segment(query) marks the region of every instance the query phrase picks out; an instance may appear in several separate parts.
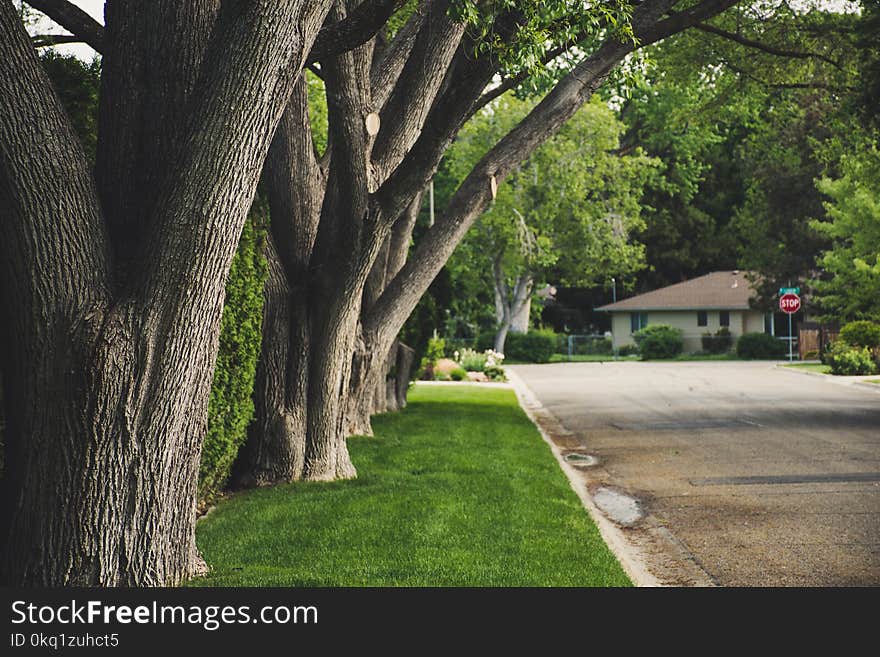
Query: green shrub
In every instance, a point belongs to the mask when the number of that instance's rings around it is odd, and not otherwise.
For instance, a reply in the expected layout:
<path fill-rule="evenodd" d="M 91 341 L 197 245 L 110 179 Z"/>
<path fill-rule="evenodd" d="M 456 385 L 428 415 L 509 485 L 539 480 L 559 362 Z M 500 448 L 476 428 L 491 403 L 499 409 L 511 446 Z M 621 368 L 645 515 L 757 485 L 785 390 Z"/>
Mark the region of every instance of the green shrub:
<path fill-rule="evenodd" d="M 681 353 L 683 349 L 682 331 L 667 325 L 650 325 L 638 331 L 633 335 L 643 359 L 657 359 L 672 358 Z"/>
<path fill-rule="evenodd" d="M 233 260 L 226 286 L 226 296 L 222 319 L 218 354 L 208 409 L 208 427 L 202 450 L 199 474 L 198 494 L 200 502 L 207 503 L 226 485 L 233 462 L 246 438 L 246 431 L 253 415 L 252 395 L 261 342 L 263 299 L 263 288 L 267 273 L 267 266 L 262 253 L 263 229 L 255 225 L 259 214 L 255 209 L 245 224 L 236 254 Z"/>
<path fill-rule="evenodd" d="M 748 333 L 741 336 L 737 342 L 736 349 L 737 356 L 744 359 L 775 359 L 785 357 L 787 347 L 782 341 L 777 339 L 771 335 L 763 333 Z"/>
<path fill-rule="evenodd" d="M 458 361 L 463 369 L 467 371 L 483 371 L 488 357 L 486 353 L 481 353 L 471 349 L 464 349 L 459 355 Z"/>
<path fill-rule="evenodd" d="M 875 349 L 880 347 L 880 324 L 865 320 L 851 322 L 843 326 L 840 331 L 838 339 L 853 347 L 866 347 L 870 349 Z"/>
<path fill-rule="evenodd" d="M 454 381 L 463 381 L 468 379 L 468 375 L 466 370 L 461 368 L 456 368 L 450 372 L 449 377 Z"/>
<path fill-rule="evenodd" d="M 701 339 L 703 351 L 712 354 L 721 354 L 730 350 L 733 344 L 733 339 L 728 327 L 721 327 L 714 335 L 709 332 L 703 333 Z"/>
<path fill-rule="evenodd" d="M 429 380 L 433 380 L 435 377 L 434 367 L 435 369 L 438 360 L 445 357 L 445 341 L 441 338 L 430 338 L 428 341 L 425 354 L 420 363 L 420 378 Z M 439 380 L 448 380 L 448 376 L 444 379 L 436 379 Z"/>
<path fill-rule="evenodd" d="M 853 346 L 838 338 L 832 345 L 827 358 L 833 375 L 867 375 L 877 373 L 878 367 L 869 348 L 862 346 Z"/>
<path fill-rule="evenodd" d="M 618 355 L 622 357 L 639 354 L 639 348 L 637 344 L 626 344 L 618 347 Z"/>
<path fill-rule="evenodd" d="M 547 363 L 555 352 L 556 346 L 556 334 L 550 330 L 534 330 L 527 333 L 511 333 L 507 336 L 504 353 L 506 359 L 535 363 Z"/>
<path fill-rule="evenodd" d="M 506 377 L 504 371 L 502 367 L 497 365 L 492 365 L 487 367 L 483 370 L 489 380 L 492 381 L 502 382 L 506 381 Z"/>

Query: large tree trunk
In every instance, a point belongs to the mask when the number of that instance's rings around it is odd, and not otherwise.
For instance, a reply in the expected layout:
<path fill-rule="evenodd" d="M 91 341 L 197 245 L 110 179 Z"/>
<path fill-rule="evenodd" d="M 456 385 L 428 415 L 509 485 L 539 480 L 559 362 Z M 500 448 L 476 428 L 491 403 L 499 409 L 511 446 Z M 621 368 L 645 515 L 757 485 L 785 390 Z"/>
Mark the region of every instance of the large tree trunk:
<path fill-rule="evenodd" d="M 305 449 L 306 418 L 305 414 L 306 374 L 302 366 L 308 346 L 308 334 L 303 319 L 304 305 L 301 298 L 295 299 L 271 237 L 267 236 L 265 253 L 268 265 L 268 275 L 265 285 L 261 352 L 256 373 L 253 398 L 255 407 L 253 420 L 249 426 L 247 440 L 240 452 L 233 469 L 232 480 L 234 487 L 249 487 L 267 485 L 282 481 L 291 481 L 301 477 L 304 463 Z"/>
<path fill-rule="evenodd" d="M 183 84 L 195 83 L 193 93 L 177 95 L 177 68 L 155 73 L 154 102 L 183 98 L 188 107 L 175 131 L 177 147 L 160 137 L 154 145 L 157 161 L 141 162 L 138 142 L 151 140 L 137 124 L 145 119 L 135 110 L 123 125 L 102 118 L 120 145 L 103 147 L 118 154 L 120 184 L 144 197 L 144 188 L 160 180 L 145 214 L 124 218 L 108 190 L 106 208 L 98 199 L 89 168 L 10 3 L 0 2 L 0 259 L 0 303 L 10 310 L 9 338 L 2 350 L 7 449 L 2 502 L 2 580 L 11 585 L 173 585 L 199 571 L 195 527 L 197 473 L 222 311 L 225 280 L 257 182 L 257 175 L 296 70 L 323 18 L 324 7 L 288 0 L 275 3 L 255 2 L 218 21 L 217 40 L 204 41 L 191 13 L 213 3 L 114 4 L 119 33 L 108 24 L 108 40 L 122 39 L 137 53 L 153 35 L 131 26 L 154 24 L 158 16 L 169 17 L 164 36 L 179 47 L 175 56 L 199 70 L 199 75 L 182 75 Z M 102 189 L 110 190 L 114 167 L 104 166 Z M 108 89 L 136 108 L 149 109 L 142 101 Z M 202 47 L 212 53 L 210 66 L 194 55 Z M 110 44 L 111 58 L 125 56 L 126 49 Z M 110 249 L 126 266 L 113 270 Z M 139 237 L 137 244 L 122 237 L 130 229 Z"/>

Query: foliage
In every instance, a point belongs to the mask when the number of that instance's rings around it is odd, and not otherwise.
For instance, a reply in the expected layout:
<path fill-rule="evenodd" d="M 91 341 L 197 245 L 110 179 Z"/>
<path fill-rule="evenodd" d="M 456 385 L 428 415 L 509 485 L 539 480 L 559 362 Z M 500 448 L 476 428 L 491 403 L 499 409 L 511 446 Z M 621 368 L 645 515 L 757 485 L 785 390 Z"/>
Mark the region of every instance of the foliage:
<path fill-rule="evenodd" d="M 880 219 L 880 151 L 875 143 L 866 146 L 858 155 L 844 157 L 842 163 L 842 176 L 836 179 L 822 178 L 817 184 L 818 189 L 832 199 L 825 204 L 828 220 L 811 222 L 812 228 L 829 239 L 830 247 L 817 259 L 825 274 L 812 282 L 815 302 L 823 319 L 840 321 L 880 319 Z"/>
<path fill-rule="evenodd" d="M 259 223 L 266 215 L 266 210 L 257 204 L 245 224 L 226 284 L 226 296 L 222 319 L 218 354 L 209 403 L 207 433 L 203 444 L 199 474 L 199 500 L 208 501 L 220 491 L 228 479 L 233 462 L 246 437 L 246 431 L 254 412 L 252 395 L 261 342 L 263 299 L 263 288 L 267 273 L 267 266 L 262 251 L 264 229 Z"/>
<path fill-rule="evenodd" d="M 628 127 L 623 148 L 640 146 L 664 162 L 662 176 L 651 180 L 643 204 L 647 228 L 634 237 L 645 244 L 648 268 L 638 275 L 638 290 L 654 289 L 712 271 L 735 268 L 758 272 L 758 306 L 770 311 L 778 286 L 803 280 L 813 271 L 815 254 L 827 245 L 827 238 L 811 230 L 810 220 L 822 214 L 822 200 L 813 179 L 833 172 L 842 153 L 855 150 L 853 135 L 860 131 L 850 106 L 858 70 L 853 31 L 859 16 L 813 6 L 794 7 L 789 3 L 767 3 L 759 7 L 744 3 L 713 19 L 712 25 L 740 38 L 764 44 L 777 53 L 799 53 L 803 56 L 787 57 L 746 46 L 706 30 L 689 30 L 649 48 L 643 60 L 643 79 L 632 87 L 621 114 Z M 695 67 L 694 61 L 714 63 Z"/>
<path fill-rule="evenodd" d="M 637 344 L 624 344 L 618 348 L 618 355 L 622 357 L 638 355 L 640 354 L 639 347 Z"/>
<path fill-rule="evenodd" d="M 444 373 L 440 376 L 439 372 L 435 378 L 435 368 L 438 361 L 445 356 L 445 342 L 443 338 L 435 337 L 431 337 L 428 341 L 425 353 L 420 363 L 420 370 L 422 373 L 422 378 L 429 380 L 435 379 L 440 380 L 448 379 L 448 376 Z"/>
<path fill-rule="evenodd" d="M 41 54 L 40 61 L 52 83 L 53 88 L 58 96 L 90 162 L 94 163 L 96 155 L 97 139 L 98 100 L 100 87 L 101 65 L 97 59 L 87 64 L 75 57 L 61 55 L 50 49 Z"/>
<path fill-rule="evenodd" d="M 192 584 L 218 586 L 590 586 L 627 585 L 628 580 L 538 434 L 517 403 L 512 390 L 473 386 L 414 386 L 406 410 L 374 418 L 375 438 L 350 440 L 351 457 L 362 476 L 355 480 L 319 485 L 303 482 L 249 491 L 226 500 L 197 526 L 198 545 L 210 568 L 210 574 Z"/>
<path fill-rule="evenodd" d="M 598 97 L 581 109 L 566 125 L 501 184 L 494 202 L 464 239 L 448 264 L 454 278 L 468 281 L 472 290 L 482 289 L 482 313 L 491 317 L 496 314 L 495 299 L 512 307 L 512 292 L 518 283 L 538 284 L 546 280 L 565 285 L 582 285 L 605 279 L 608 275 L 627 275 L 641 267 L 643 247 L 628 239 L 631 232 L 641 226 L 639 199 L 646 179 L 658 164 L 637 150 L 624 156 L 617 152 L 623 127 Z M 447 155 L 438 178 L 439 199 L 442 205 L 447 194 L 470 170 L 486 150 L 511 129 L 535 104 L 535 100 L 520 100 L 509 93 L 478 114 L 466 125 Z M 473 323 L 481 322 L 474 314 Z"/>
<path fill-rule="evenodd" d="M 848 323 L 842 327 L 839 333 L 838 339 L 843 341 L 852 346 L 857 347 L 867 347 L 871 349 L 880 348 L 880 324 L 870 321 L 862 320 Z"/>
<path fill-rule="evenodd" d="M 721 327 L 714 335 L 710 332 L 702 333 L 701 340 L 703 351 L 712 354 L 720 354 L 729 351 L 733 345 L 733 340 L 732 335 L 727 327 Z"/>
<path fill-rule="evenodd" d="M 555 352 L 556 344 L 556 334 L 550 330 L 534 330 L 527 333 L 511 333 L 507 336 L 505 355 L 506 359 L 534 363 L 547 363 Z"/>
<path fill-rule="evenodd" d="M 503 382 L 507 380 L 504 370 L 500 365 L 487 365 L 484 369 L 484 374 L 488 377 L 490 381 L 499 382 Z"/>
<path fill-rule="evenodd" d="M 774 359 L 784 357 L 786 348 L 783 342 L 768 334 L 762 333 L 747 333 L 739 337 L 737 342 L 736 349 L 737 356 L 744 359 Z"/>
<path fill-rule="evenodd" d="M 866 347 L 859 347 L 848 344 L 844 340 L 838 339 L 833 343 L 827 356 L 827 364 L 830 365 L 832 374 L 839 375 L 868 375 L 878 373 L 877 364 L 870 349 Z"/>
<path fill-rule="evenodd" d="M 449 377 L 454 381 L 463 381 L 468 380 L 467 370 L 460 368 L 456 368 L 450 372 Z"/>
<path fill-rule="evenodd" d="M 481 353 L 473 349 L 467 349 L 462 350 L 456 359 L 466 371 L 483 371 L 487 360 L 487 355 L 485 352 Z"/>
<path fill-rule="evenodd" d="M 670 326 L 658 324 L 659 325 L 650 325 L 636 332 L 633 336 L 643 360 L 672 358 L 681 353 L 683 349 L 682 330 Z"/>

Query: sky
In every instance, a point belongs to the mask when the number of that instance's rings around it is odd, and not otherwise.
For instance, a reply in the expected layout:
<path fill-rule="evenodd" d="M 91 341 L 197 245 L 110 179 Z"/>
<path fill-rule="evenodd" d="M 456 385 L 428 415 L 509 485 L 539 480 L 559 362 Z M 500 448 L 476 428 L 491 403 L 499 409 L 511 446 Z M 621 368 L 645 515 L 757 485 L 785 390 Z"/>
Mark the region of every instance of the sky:
<path fill-rule="evenodd" d="M 91 15 L 100 23 L 104 24 L 104 8 L 105 0 L 72 0 L 71 4 L 76 5 Z M 72 54 L 85 61 L 90 61 L 95 57 L 96 53 L 92 48 L 84 44 L 66 44 L 55 48 L 60 52 L 66 54 Z M 67 32 L 50 20 L 44 17 L 42 21 L 37 25 L 36 29 L 31 30 L 32 34 L 42 33 L 49 34 L 63 34 Z"/>

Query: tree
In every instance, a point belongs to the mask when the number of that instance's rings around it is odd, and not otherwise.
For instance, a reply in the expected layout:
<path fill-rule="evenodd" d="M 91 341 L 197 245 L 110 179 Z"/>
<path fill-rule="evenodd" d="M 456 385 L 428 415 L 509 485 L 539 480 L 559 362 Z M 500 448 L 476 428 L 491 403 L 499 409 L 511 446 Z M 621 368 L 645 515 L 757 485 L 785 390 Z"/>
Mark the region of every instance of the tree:
<path fill-rule="evenodd" d="M 268 145 L 296 74 L 316 38 L 330 4 L 291 0 L 230 5 L 210 2 L 109 3 L 102 38 L 103 63 L 96 165 L 94 175 L 10 1 L 0 1 L 0 280 L 0 298 L 11 320 L 2 327 L 6 457 L 2 514 L 2 578 L 11 585 L 173 585 L 197 571 L 199 561 L 194 539 L 196 483 L 226 278 Z"/>
<path fill-rule="evenodd" d="M 241 482 L 262 484 L 299 478 L 326 479 L 355 476 L 344 441 L 348 434 L 370 432 L 369 416 L 385 383 L 401 327 L 469 227 L 491 202 L 494 189 L 581 107 L 620 61 L 637 47 L 631 33 L 643 44 L 654 42 L 722 11 L 734 2 L 707 1 L 667 16 L 675 1 L 649 0 L 634 8 L 626 2 L 594 5 L 589 11 L 574 11 L 565 3 L 451 3 L 438 0 L 415 8 L 403 26 L 338 57 L 321 59 L 318 67 L 327 91 L 329 150 L 317 157 L 306 130 L 308 109 L 303 92 L 296 92 L 271 149 L 267 170 L 274 247 L 278 257 L 277 278 L 268 289 L 264 327 L 278 329 L 272 336 L 265 332 L 258 384 L 266 401 L 256 403 L 258 430 L 252 433 L 239 469 Z M 538 106 L 484 155 L 461 184 L 447 208 L 412 251 L 409 246 L 420 197 L 458 130 L 478 109 L 577 43 L 585 54 L 557 72 L 560 81 Z M 493 78 L 500 75 L 501 85 L 487 91 Z"/>
<path fill-rule="evenodd" d="M 824 276 L 811 282 L 814 292 L 813 301 L 825 320 L 844 323 L 856 320 L 880 320 L 880 153 L 875 142 L 866 145 L 860 153 L 845 158 L 842 164 L 843 174 L 839 179 L 823 178 L 817 182 L 818 189 L 830 199 L 825 204 L 828 219 L 812 221 L 811 226 L 830 240 L 830 247 L 819 256 L 818 261 Z"/>
<path fill-rule="evenodd" d="M 499 187 L 496 200 L 463 240 L 477 243 L 467 250 L 469 262 L 459 264 L 491 271 L 498 323 L 494 349 L 503 353 L 508 330 L 526 331 L 530 303 L 536 280 L 568 285 L 585 285 L 608 276 L 632 273 L 641 263 L 643 247 L 627 240 L 631 231 L 641 226 L 639 201 L 644 181 L 655 164 L 636 150 L 631 155 L 617 155 L 622 127 L 607 106 L 597 97 L 578 111 L 556 135 L 535 151 L 524 164 Z M 504 95 L 467 125 L 448 154 L 449 166 L 463 178 L 476 160 L 535 104 Z M 517 318 L 523 316 L 526 322 L 518 326 Z"/>

